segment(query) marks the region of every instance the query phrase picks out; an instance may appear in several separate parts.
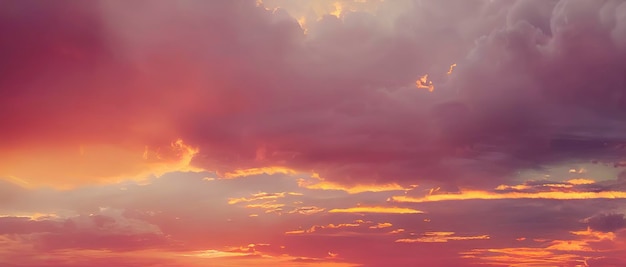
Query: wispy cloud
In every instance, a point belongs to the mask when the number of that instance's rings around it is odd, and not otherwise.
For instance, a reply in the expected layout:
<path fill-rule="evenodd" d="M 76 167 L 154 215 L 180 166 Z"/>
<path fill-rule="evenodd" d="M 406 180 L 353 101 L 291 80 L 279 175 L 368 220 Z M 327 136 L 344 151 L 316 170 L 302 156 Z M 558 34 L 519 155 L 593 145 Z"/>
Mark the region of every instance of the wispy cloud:
<path fill-rule="evenodd" d="M 332 213 L 375 213 L 404 214 L 416 214 L 423 213 L 423 211 L 415 210 L 416 209 L 397 207 L 375 206 L 357 206 L 359 207 L 343 208 L 338 208 L 332 209 L 327 212 Z"/>
<path fill-rule="evenodd" d="M 410 238 L 398 239 L 394 242 L 401 243 L 444 243 L 450 241 L 475 240 L 485 240 L 490 239 L 489 235 L 467 236 L 458 236 L 453 232 L 427 232 L 418 237 L 414 238 Z"/>

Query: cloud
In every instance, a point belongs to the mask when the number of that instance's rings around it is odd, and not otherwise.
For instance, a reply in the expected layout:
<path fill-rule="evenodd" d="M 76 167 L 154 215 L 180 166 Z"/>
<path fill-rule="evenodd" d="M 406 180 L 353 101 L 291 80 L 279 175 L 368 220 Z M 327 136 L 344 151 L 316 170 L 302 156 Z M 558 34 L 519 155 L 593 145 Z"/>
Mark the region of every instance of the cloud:
<path fill-rule="evenodd" d="M 272 202 L 263 202 L 265 203 L 249 204 L 244 207 L 249 208 L 257 208 L 264 209 L 266 214 L 267 213 L 279 213 L 283 211 L 283 206 L 284 208 L 285 204 L 276 203 Z"/>
<path fill-rule="evenodd" d="M 328 262 L 326 245 L 316 246 L 325 250 L 322 256 L 310 251 L 297 249 L 296 245 L 285 241 L 284 231 L 317 221 L 326 225 L 329 216 L 312 216 L 324 209 L 303 203 L 285 205 L 284 219 L 262 213 L 256 218 L 249 218 L 250 209 L 244 207 L 250 204 L 262 204 L 273 199 L 264 199 L 238 203 L 233 205 L 227 203 L 234 190 L 249 198 L 285 195 L 287 202 L 290 189 L 298 189 L 297 179 L 292 177 L 290 185 L 281 192 L 264 193 L 259 191 L 269 188 L 279 188 L 287 181 L 275 176 L 256 177 L 256 181 L 251 183 L 243 179 L 220 179 L 209 182 L 203 180 L 209 173 L 172 173 L 140 184 L 132 182 L 76 188 L 65 190 L 46 188 L 16 190 L 21 193 L 14 200 L 22 206 L 2 206 L 2 213 L 9 217 L 0 217 L 0 265 L 10 266 L 16 262 L 31 266 L 47 266 L 45 260 L 31 255 L 48 255 L 48 259 L 64 266 L 103 266 L 112 262 L 130 266 L 141 266 L 159 264 L 166 266 L 226 266 L 230 265 L 263 266 L 272 264 L 293 266 L 290 261 L 298 257 L 313 258 L 318 262 Z M 208 261 L 201 257 L 183 256 L 210 250 L 225 252 L 234 252 L 234 245 L 255 243 L 254 250 L 258 252 L 253 259 L 237 257 L 222 258 Z M 354 266 L 342 258 L 332 259 L 332 264 L 339 266 Z M 370 223 L 361 226 L 366 230 L 375 223 Z M 279 244 L 267 248 L 264 243 Z M 308 266 L 314 263 L 303 263 L 295 266 Z M 11 212 L 16 207 L 24 211 Z M 341 199 L 330 199 L 334 202 L 341 202 Z M 30 260 L 20 261 L 24 256 Z M 209 240 L 205 236 L 215 236 Z M 76 256 L 81 259 L 72 261 Z M 31 208 L 34 212 L 28 213 Z"/>
<path fill-rule="evenodd" d="M 233 178 L 249 176 L 257 175 L 262 174 L 267 174 L 272 175 L 277 173 L 288 174 L 293 174 L 298 173 L 295 171 L 290 169 L 279 167 L 264 167 L 262 168 L 258 168 L 244 169 L 236 170 L 232 172 L 228 172 L 224 174 L 225 179 L 226 178 Z"/>
<path fill-rule="evenodd" d="M 609 232 L 614 232 L 618 230 L 626 227 L 626 219 L 623 214 L 600 214 L 584 219 L 584 222 L 588 224 L 590 228 L 598 231 Z"/>
<path fill-rule="evenodd" d="M 526 193 L 511 192 L 507 193 L 496 193 L 485 191 L 463 191 L 459 193 L 428 195 L 420 198 L 404 196 L 395 196 L 390 198 L 390 201 L 402 203 L 418 203 L 436 201 L 469 200 L 487 200 L 510 199 L 558 199 L 565 200 L 588 199 L 626 199 L 626 192 L 613 191 L 595 192 L 548 192 Z"/>
<path fill-rule="evenodd" d="M 243 202 L 249 202 L 261 200 L 275 200 L 286 197 L 287 196 L 300 196 L 303 194 L 291 192 L 269 193 L 261 192 L 260 193 L 252 194 L 253 195 L 249 198 L 244 197 L 240 198 L 230 198 L 228 202 L 228 204 L 235 204 Z"/>
<path fill-rule="evenodd" d="M 322 208 L 313 206 L 307 206 L 305 207 L 300 207 L 296 208 L 291 211 L 288 212 L 290 213 L 294 213 L 308 215 L 319 213 L 324 211 L 326 209 Z"/>
<path fill-rule="evenodd" d="M 425 232 L 421 237 L 415 238 L 411 238 L 399 239 L 394 242 L 401 243 L 444 243 L 450 241 L 473 240 L 483 240 L 490 239 L 489 235 L 469 236 L 455 236 L 453 232 Z"/>
<path fill-rule="evenodd" d="M 363 224 L 366 224 L 366 222 L 358 220 L 351 223 L 331 224 L 333 223 L 326 225 L 317 225 L 313 226 L 308 229 L 304 230 L 298 230 L 288 231 L 284 233 L 290 235 L 299 234 L 304 234 L 317 233 L 324 229 L 331 229 L 350 228 L 354 228 L 359 227 Z M 367 222 L 367 224 L 371 224 L 371 222 Z"/>
<path fill-rule="evenodd" d="M 284 233 L 287 235 L 307 235 L 338 236 L 370 235 L 380 234 L 379 229 L 387 228 L 392 226 L 392 224 L 387 222 L 379 223 L 375 223 L 371 221 L 357 220 L 350 223 L 343 223 L 335 224 L 331 223 L 326 225 L 314 225 L 307 229 L 292 230 Z"/>
<path fill-rule="evenodd" d="M 104 1 L 57 1 L 40 4 L 28 0 L 6 3 L 0 11 L 0 29 L 11 37 L 0 43 L 0 126 L 0 211 L 7 216 L 0 219 L 0 264 L 7 265 L 23 259 L 32 266 L 46 266 L 35 255 L 50 255 L 50 260 L 66 266 L 72 256 L 80 265 L 191 266 L 195 264 L 230 265 L 292 265 L 352 259 L 375 266 L 462 266 L 468 259 L 497 264 L 583 264 L 586 257 L 600 265 L 623 263 L 623 229 L 617 217 L 598 215 L 619 212 L 626 190 L 623 173 L 615 182 L 588 178 L 609 176 L 578 172 L 582 162 L 595 162 L 594 168 L 618 172 L 624 165 L 626 98 L 624 71 L 626 67 L 626 4 L 620 1 L 538 0 L 516 1 L 299 1 L 138 1 L 131 3 Z M 179 257 L 178 252 L 233 252 L 224 247 L 246 244 L 277 243 L 261 256 L 223 257 L 217 262 L 202 261 L 202 257 Z M 539 181 L 517 184 L 520 173 L 554 174 L 555 167 L 578 170 L 562 181 Z M 419 208 L 379 205 L 389 195 L 393 201 L 419 203 Z M 424 197 L 415 184 L 444 188 Z M 287 231 L 308 231 L 300 226 L 318 226 L 312 234 L 283 234 Z M 123 264 L 107 257 L 107 252 L 133 262 Z M 484 224 L 484 214 L 498 214 L 491 223 Z M 447 241 L 449 246 L 430 245 L 426 240 Z M 35 213 L 55 214 L 59 217 L 36 218 Z M 428 211 L 428 221 L 411 215 Z M 492 249 L 475 248 L 477 243 L 493 245 Z M 521 254 L 507 247 L 518 243 Z M 217 178 L 209 183 L 201 179 L 208 175 Z M 330 250 L 338 258 L 326 259 Z M 591 233 L 579 231 L 589 225 Z"/>
<path fill-rule="evenodd" d="M 443 201 L 478 200 L 524 199 L 553 199 L 570 200 L 593 199 L 626 199 L 626 193 L 622 189 L 622 183 L 620 180 L 610 181 L 606 181 L 596 184 L 594 180 L 582 179 L 575 179 L 564 182 L 556 182 L 547 180 L 539 181 L 528 181 L 523 184 L 510 186 L 508 185 L 500 185 L 491 191 L 463 189 L 450 192 L 440 191 L 442 188 L 435 188 L 430 190 L 428 194 L 418 197 L 409 195 L 393 196 L 387 200 L 391 202 L 406 203 L 417 203 Z"/>
<path fill-rule="evenodd" d="M 320 213 L 326 209 L 314 206 L 301 206 L 302 202 L 298 201 L 289 203 L 285 202 L 279 204 L 279 200 L 292 196 L 303 196 L 303 193 L 288 192 L 272 193 L 260 192 L 251 195 L 251 197 L 231 198 L 228 199 L 228 204 L 234 204 L 252 202 L 245 205 L 246 208 L 253 208 L 264 209 L 266 213 L 272 213 L 280 215 L 284 212 L 288 214 L 297 214 L 310 215 Z M 285 211 L 288 207 L 292 210 Z M 259 216 L 256 213 L 253 217 Z"/>
<path fill-rule="evenodd" d="M 469 259 L 476 259 L 476 261 L 488 264 L 500 265 L 521 264 L 532 266 L 533 265 L 544 265 L 561 264 L 565 263 L 572 264 L 579 264 L 585 261 L 584 257 L 575 254 L 567 253 L 556 253 L 540 248 L 523 248 L 518 247 L 514 248 L 484 249 L 476 249 L 472 251 L 463 253 L 463 257 Z"/>
<path fill-rule="evenodd" d="M 120 147 L 116 145 L 106 144 L 75 144 L 64 146 L 58 146 L 51 144 L 36 145 L 29 149 L 17 151 L 11 151 L 10 155 L 0 154 L 0 158 L 4 159 L 0 165 L 0 176 L 9 177 L 9 181 L 16 181 L 24 187 L 36 187 L 46 184 L 61 188 L 67 188 L 94 183 L 112 183 L 132 179 L 140 181 L 144 181 L 153 176 L 160 176 L 168 172 L 183 171 L 192 171 L 199 172 L 203 170 L 190 165 L 191 159 L 198 153 L 198 149 L 190 146 L 180 139 L 173 142 L 155 146 Z M 38 168 L 32 168 L 35 164 Z"/>
<path fill-rule="evenodd" d="M 474 262 L 457 253 L 478 248 L 500 249 L 515 244 L 521 247 L 551 247 L 554 253 L 580 254 L 592 252 L 580 250 L 575 253 L 565 252 L 555 248 L 566 248 L 566 240 L 576 240 L 572 244 L 598 251 L 594 253 L 619 259 L 611 249 L 620 249 L 621 231 L 616 231 L 611 239 L 609 234 L 592 228 L 591 234 L 586 230 L 587 224 L 582 219 L 620 209 L 622 200 L 559 201 L 511 199 L 499 201 L 483 201 L 429 202 L 419 204 L 419 210 L 428 211 L 429 223 L 421 216 L 398 213 L 360 212 L 328 213 L 330 209 L 350 207 L 356 202 L 365 207 L 377 207 L 373 203 L 379 203 L 387 196 L 381 193 L 357 194 L 319 190 L 304 190 L 302 196 L 289 195 L 288 192 L 299 193 L 298 177 L 279 175 L 263 175 L 242 179 L 219 179 L 209 182 L 202 180 L 213 173 L 171 173 L 140 184 L 133 182 L 85 187 L 63 190 L 47 188 L 18 190 L 11 206 L 2 205 L 2 214 L 13 215 L 0 221 L 0 228 L 11 241 L 3 243 L 10 248 L 0 249 L 0 258 L 13 263 L 25 255 L 49 255 L 61 261 L 80 256 L 82 265 L 99 263 L 108 257 L 119 257 L 133 262 L 126 265 L 137 266 L 160 263 L 165 266 L 226 265 L 249 265 L 260 259 L 260 264 L 292 265 L 288 261 L 295 258 L 326 260 L 329 251 L 340 254 L 334 260 L 378 266 L 391 262 L 396 265 L 437 264 L 469 265 Z M 272 246 L 254 246 L 259 255 L 213 258 L 214 262 L 207 263 L 209 258 L 182 256 L 204 251 L 246 252 L 250 249 L 244 244 L 272 244 Z M 420 239 L 424 232 L 455 232 L 446 243 L 414 242 L 410 244 L 394 242 L 399 239 Z M 262 205 L 274 200 L 283 205 L 280 217 L 275 213 L 266 214 L 259 208 L 245 208 L 252 204 Z M 555 181 L 523 183 L 531 188 L 525 190 L 581 189 L 575 188 L 554 187 Z M 285 198 L 265 199 L 228 204 L 230 198 L 278 197 L 283 193 Z M 489 240 L 461 240 L 462 237 L 478 237 L 488 234 Z M 428 259 L 414 258 L 416 252 L 433 254 Z M 326 210 L 313 214 L 303 215 L 312 207 Z M 484 222 L 484 214 L 495 214 L 488 223 Z M 31 266 L 46 266 L 33 258 Z M 521 236 L 528 237 L 523 241 L 514 241 Z M 9 208 L 19 208 L 22 212 L 14 212 Z M 602 181 L 593 186 L 607 186 Z M 258 217 L 248 217 L 253 212 Z M 533 239 L 545 239 L 537 243 Z"/>
<path fill-rule="evenodd" d="M 357 206 L 359 207 L 344 208 L 340 208 L 332 209 L 327 212 L 332 213 L 381 213 L 386 214 L 384 213 L 391 214 L 415 214 L 424 213 L 421 211 L 409 208 L 394 207 L 376 206 Z"/>
<path fill-rule="evenodd" d="M 484 264 L 503 264 L 547 265 L 568 263 L 566 264 L 581 264 L 591 266 L 595 264 L 610 263 L 619 263 L 624 262 L 622 241 L 616 239 L 616 235 L 612 233 L 608 233 L 598 232 L 591 229 L 579 231 L 572 231 L 573 238 L 561 240 L 538 241 L 544 243 L 539 247 L 518 247 L 504 248 L 474 249 L 470 251 L 462 253 L 464 258 L 475 260 Z"/>
<path fill-rule="evenodd" d="M 0 218 L 0 225 L 2 225 L 0 232 L 0 235 L 17 234 L 26 234 L 42 232 L 49 232 L 53 231 L 58 230 L 59 226 L 55 221 L 43 220 L 32 219 L 28 217 L 21 217 L 5 216 Z"/>
<path fill-rule="evenodd" d="M 307 35 L 289 12 L 305 14 L 315 3 L 286 4 L 286 9 L 268 9 L 249 0 L 240 4 L 193 1 L 125 4 L 102 2 L 76 4 L 66 0 L 36 7 L 20 1 L 4 9 L 3 25 L 16 33 L 1 47 L 4 66 L 12 66 L 1 83 L 7 97 L 2 97 L 2 124 L 10 127 L 0 135 L 4 149 L 0 173 L 37 184 L 55 183 L 70 186 L 85 180 L 108 181 L 145 172 L 141 157 L 146 147 L 163 152 L 169 142 L 180 138 L 197 150 L 191 165 L 232 177 L 279 170 L 317 173 L 327 181 L 345 185 L 370 184 L 410 185 L 422 181 L 459 184 L 499 184 L 518 170 L 575 160 L 597 160 L 619 162 L 625 129 L 619 118 L 626 112 L 623 82 L 625 39 L 619 30 L 626 25 L 619 12 L 625 8 L 622 2 L 541 1 L 509 2 L 478 0 L 460 3 L 445 1 L 355 4 L 341 3 L 341 16 L 306 15 Z M 430 93 L 414 89 L 415 81 L 427 73 L 438 89 Z M 44 179 L 45 174 L 18 167 L 39 164 L 54 180 Z M 55 20 L 55 24 L 31 21 L 31 16 L 13 16 L 26 13 Z M 337 6 L 321 4 L 317 11 L 336 12 Z M 51 164 L 56 158 L 64 165 Z M 203 31 L 192 25 L 205 25 Z M 451 64 L 457 65 L 448 76 Z"/>
<path fill-rule="evenodd" d="M 318 176 L 317 174 L 314 174 L 312 179 L 300 179 L 298 183 L 299 186 L 304 188 L 316 190 L 337 190 L 344 191 L 350 194 L 355 194 L 367 192 L 378 192 L 399 191 L 408 190 L 417 186 L 403 187 L 396 183 L 384 184 L 373 184 L 369 185 L 361 184 L 348 185 L 348 186 L 337 183 L 326 181 Z"/>
<path fill-rule="evenodd" d="M 35 246 L 44 251 L 51 250 L 77 248 L 82 249 L 104 249 L 125 251 L 139 248 L 143 249 L 164 246 L 168 242 L 159 227 L 141 220 L 125 216 L 121 210 L 103 208 L 95 214 L 73 216 L 65 218 L 45 216 L 35 219 L 24 217 L 0 217 L 0 224 L 4 225 L 0 235 L 11 236 L 17 235 L 30 240 Z"/>
<path fill-rule="evenodd" d="M 391 227 L 394 225 L 390 223 L 379 223 L 375 225 L 368 227 L 371 229 L 378 229 Z"/>

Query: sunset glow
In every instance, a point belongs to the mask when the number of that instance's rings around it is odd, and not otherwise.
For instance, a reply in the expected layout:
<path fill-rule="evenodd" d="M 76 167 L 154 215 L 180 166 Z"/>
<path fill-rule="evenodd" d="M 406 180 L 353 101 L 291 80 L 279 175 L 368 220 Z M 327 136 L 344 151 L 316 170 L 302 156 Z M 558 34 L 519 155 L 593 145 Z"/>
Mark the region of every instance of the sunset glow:
<path fill-rule="evenodd" d="M 503 266 L 626 267 L 626 0 L 174 0 L 5 0 L 0 2 L 0 67 L 0 267 L 244 267 L 248 266 L 313 267 L 454 267 Z"/>

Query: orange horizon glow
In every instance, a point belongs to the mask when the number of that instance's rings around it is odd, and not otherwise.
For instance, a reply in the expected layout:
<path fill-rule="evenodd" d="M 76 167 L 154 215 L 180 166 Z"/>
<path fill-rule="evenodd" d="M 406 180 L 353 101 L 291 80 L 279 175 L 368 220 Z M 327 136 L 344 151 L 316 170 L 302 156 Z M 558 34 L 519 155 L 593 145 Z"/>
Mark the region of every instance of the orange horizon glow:
<path fill-rule="evenodd" d="M 29 188 L 37 188 L 43 186 L 50 186 L 61 189 L 71 189 L 92 181 L 103 184 L 115 183 L 125 180 L 145 181 L 151 176 L 159 177 L 167 173 L 176 172 L 203 172 L 204 169 L 191 165 L 192 160 L 199 153 L 200 149 L 187 144 L 181 139 L 177 139 L 167 146 L 155 147 L 144 146 L 140 149 L 131 149 L 109 145 L 81 145 L 77 151 L 68 150 L 64 147 L 57 150 L 47 147 L 35 148 L 22 151 L 16 151 L 9 155 L 0 154 L 0 159 L 4 159 L 0 164 L 0 175 L 16 183 Z M 55 179 L 45 179 L 51 175 Z M 124 161 L 118 164 L 111 164 L 119 161 Z M 30 167 L 34 165 L 38 168 Z"/>

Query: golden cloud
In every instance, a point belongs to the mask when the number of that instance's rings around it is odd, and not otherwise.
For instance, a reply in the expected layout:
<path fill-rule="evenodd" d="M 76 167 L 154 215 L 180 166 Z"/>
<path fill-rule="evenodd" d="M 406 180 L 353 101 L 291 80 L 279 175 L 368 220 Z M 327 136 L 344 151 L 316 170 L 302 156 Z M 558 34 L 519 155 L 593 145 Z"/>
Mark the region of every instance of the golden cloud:
<path fill-rule="evenodd" d="M 225 172 L 224 177 L 229 179 L 243 177 L 258 175 L 266 174 L 270 175 L 279 174 L 295 174 L 298 172 L 289 168 L 277 166 L 271 167 L 253 168 L 245 169 L 241 169 L 230 172 Z"/>
<path fill-rule="evenodd" d="M 250 197 L 233 198 L 229 198 L 228 203 L 229 204 L 235 204 L 243 202 L 249 202 L 263 200 L 275 200 L 281 198 L 283 198 L 289 195 L 294 196 L 299 196 L 303 195 L 300 193 L 288 192 L 272 193 L 260 192 L 255 194 L 254 194 Z"/>
<path fill-rule="evenodd" d="M 329 210 L 329 213 L 378 213 L 399 214 L 415 214 L 423 213 L 425 212 L 409 208 L 394 207 L 374 206 L 357 206 L 359 207 L 345 208 L 341 208 L 333 209 Z"/>
<path fill-rule="evenodd" d="M 178 139 L 168 145 L 150 147 L 142 145 L 125 147 L 118 145 L 101 144 L 63 145 L 49 145 L 20 150 L 0 151 L 0 177 L 11 177 L 11 181 L 15 182 L 25 187 L 35 187 L 43 185 L 47 185 L 63 189 L 69 189 L 79 185 L 94 183 L 113 183 L 128 179 L 143 181 L 152 176 L 160 176 L 169 172 L 200 172 L 204 170 L 190 164 L 199 149 L 186 144 L 182 139 Z"/>
<path fill-rule="evenodd" d="M 412 189 L 418 186 L 416 185 L 412 185 L 408 187 L 404 187 L 396 183 L 378 184 L 366 184 L 348 185 L 344 185 L 324 180 L 317 173 L 313 173 L 311 177 L 312 179 L 298 179 L 298 185 L 303 188 L 311 189 L 316 190 L 337 190 L 344 191 L 350 194 L 356 194 L 366 192 L 377 192 L 400 191 L 404 191 Z"/>
<path fill-rule="evenodd" d="M 468 236 L 454 236 L 455 232 L 425 232 L 422 236 L 417 238 L 399 239 L 394 242 L 401 243 L 442 243 L 450 241 L 473 240 L 483 240 L 490 239 L 490 235 Z"/>
<path fill-rule="evenodd" d="M 394 196 L 388 199 L 392 202 L 407 203 L 418 203 L 444 201 L 465 200 L 488 200 L 511 199 L 555 199 L 564 200 L 597 199 L 626 199 L 626 192 L 616 191 L 590 192 L 565 192 L 561 191 L 539 192 L 514 192 L 498 193 L 486 191 L 475 191 L 462 191 L 459 193 L 439 194 L 427 195 L 422 197 L 400 196 Z"/>

